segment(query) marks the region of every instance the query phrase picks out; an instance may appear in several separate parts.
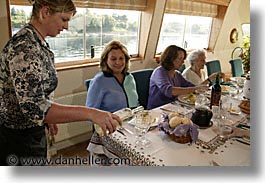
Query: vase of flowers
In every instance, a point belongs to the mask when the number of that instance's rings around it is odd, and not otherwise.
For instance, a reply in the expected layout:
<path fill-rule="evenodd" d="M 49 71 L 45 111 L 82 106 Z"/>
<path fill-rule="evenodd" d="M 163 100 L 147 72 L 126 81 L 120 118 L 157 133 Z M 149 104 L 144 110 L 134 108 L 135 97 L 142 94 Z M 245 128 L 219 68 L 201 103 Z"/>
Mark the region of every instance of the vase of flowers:
<path fill-rule="evenodd" d="M 250 70 L 250 35 L 248 34 L 246 34 L 243 38 L 242 46 L 243 50 L 242 54 L 240 56 L 243 62 L 243 66 L 244 72 L 246 75 Z"/>

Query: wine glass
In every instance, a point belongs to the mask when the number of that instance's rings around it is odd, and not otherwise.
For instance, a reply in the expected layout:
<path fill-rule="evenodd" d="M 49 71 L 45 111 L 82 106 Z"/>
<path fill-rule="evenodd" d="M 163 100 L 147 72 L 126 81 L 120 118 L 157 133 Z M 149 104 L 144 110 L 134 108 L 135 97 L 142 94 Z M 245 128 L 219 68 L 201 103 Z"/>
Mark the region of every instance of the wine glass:
<path fill-rule="evenodd" d="M 150 145 L 151 141 L 146 138 L 146 135 L 149 129 L 151 124 L 152 124 L 152 117 L 149 111 L 143 110 L 145 111 L 140 112 L 136 114 L 135 124 L 135 128 L 137 136 L 136 141 L 136 145 L 138 145 L 144 147 Z"/>

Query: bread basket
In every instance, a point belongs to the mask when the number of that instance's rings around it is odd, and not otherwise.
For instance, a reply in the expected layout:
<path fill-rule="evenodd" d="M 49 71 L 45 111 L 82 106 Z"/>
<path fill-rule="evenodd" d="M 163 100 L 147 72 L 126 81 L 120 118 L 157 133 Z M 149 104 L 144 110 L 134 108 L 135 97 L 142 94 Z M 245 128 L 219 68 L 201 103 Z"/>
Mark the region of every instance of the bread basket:
<path fill-rule="evenodd" d="M 250 100 L 243 100 L 239 105 L 239 107 L 241 110 L 243 112 L 247 114 L 250 114 Z"/>
<path fill-rule="evenodd" d="M 184 136 L 182 136 L 180 137 L 173 134 L 168 134 L 169 137 L 174 141 L 178 143 L 184 144 L 187 143 L 191 143 L 192 141 L 191 137 L 189 132 Z"/>
<path fill-rule="evenodd" d="M 193 123 L 185 124 L 181 124 L 174 128 L 175 129 L 170 128 L 169 123 L 168 116 L 164 116 L 164 121 L 158 124 L 158 126 L 159 130 L 164 132 L 174 141 L 182 144 L 195 142 L 198 138 L 198 136 L 199 130 L 198 132 L 199 126 Z"/>

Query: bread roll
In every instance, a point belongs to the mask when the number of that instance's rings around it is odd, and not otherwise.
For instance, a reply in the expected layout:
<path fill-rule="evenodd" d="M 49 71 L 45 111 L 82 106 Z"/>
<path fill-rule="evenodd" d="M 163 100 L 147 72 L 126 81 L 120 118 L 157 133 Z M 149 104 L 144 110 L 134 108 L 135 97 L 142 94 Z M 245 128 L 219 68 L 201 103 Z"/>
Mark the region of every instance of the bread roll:
<path fill-rule="evenodd" d="M 188 124 L 192 122 L 191 119 L 187 118 L 182 118 L 182 123 L 184 124 Z"/>
<path fill-rule="evenodd" d="M 102 128 L 97 124 L 94 124 L 95 130 L 99 135 L 100 136 L 104 136 Z M 116 125 L 116 129 L 118 129 L 120 126 L 119 122 L 117 120 L 113 119 Z M 109 133 L 107 129 L 107 131 L 107 136 Z"/>
<path fill-rule="evenodd" d="M 177 116 L 174 117 L 169 120 L 169 125 L 171 128 L 175 128 L 177 126 L 182 123 L 182 118 Z"/>
<path fill-rule="evenodd" d="M 169 120 L 170 120 L 174 117 L 178 116 L 179 118 L 179 113 L 175 112 L 176 113 L 170 113 L 168 116 Z"/>

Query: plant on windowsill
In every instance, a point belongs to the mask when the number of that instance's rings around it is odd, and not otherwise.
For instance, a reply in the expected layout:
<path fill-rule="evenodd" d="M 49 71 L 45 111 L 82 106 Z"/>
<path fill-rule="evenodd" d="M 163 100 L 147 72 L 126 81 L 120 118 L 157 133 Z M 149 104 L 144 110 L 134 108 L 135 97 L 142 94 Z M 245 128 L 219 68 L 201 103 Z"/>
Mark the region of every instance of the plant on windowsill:
<path fill-rule="evenodd" d="M 244 36 L 243 39 L 242 45 L 243 51 L 243 52 L 240 56 L 243 62 L 243 66 L 244 72 L 246 75 L 250 70 L 250 35 L 248 34 Z"/>

